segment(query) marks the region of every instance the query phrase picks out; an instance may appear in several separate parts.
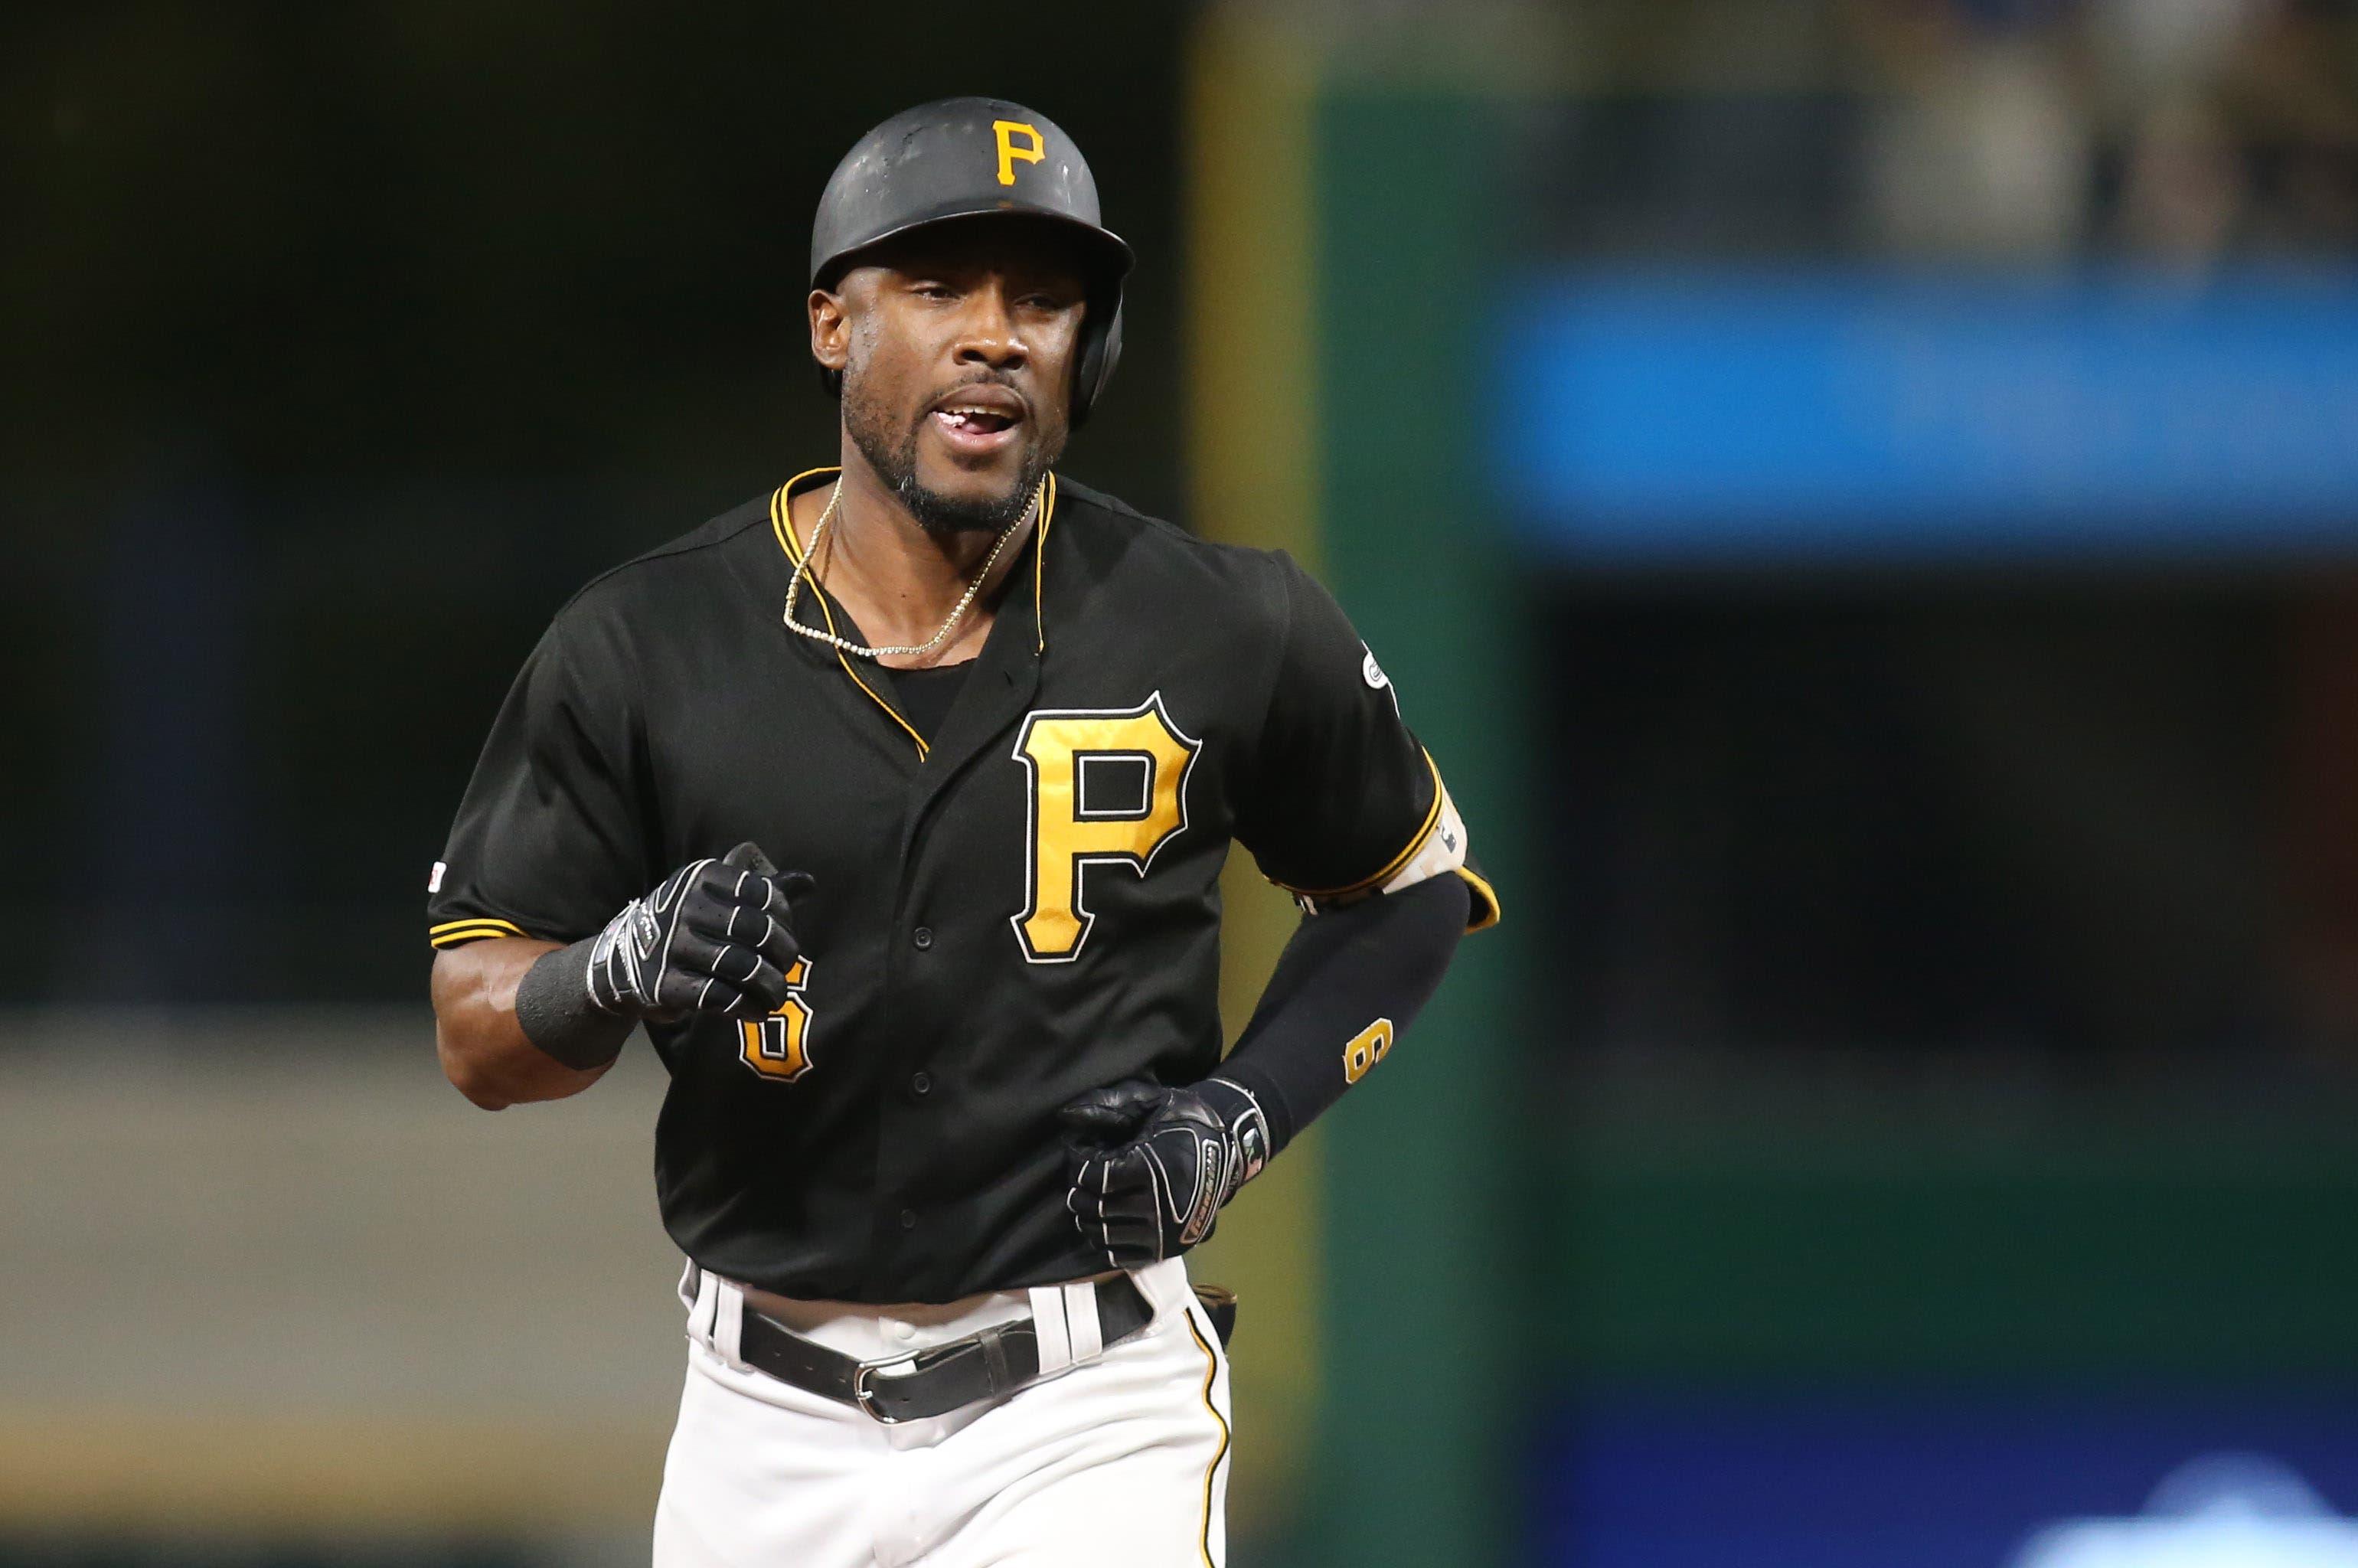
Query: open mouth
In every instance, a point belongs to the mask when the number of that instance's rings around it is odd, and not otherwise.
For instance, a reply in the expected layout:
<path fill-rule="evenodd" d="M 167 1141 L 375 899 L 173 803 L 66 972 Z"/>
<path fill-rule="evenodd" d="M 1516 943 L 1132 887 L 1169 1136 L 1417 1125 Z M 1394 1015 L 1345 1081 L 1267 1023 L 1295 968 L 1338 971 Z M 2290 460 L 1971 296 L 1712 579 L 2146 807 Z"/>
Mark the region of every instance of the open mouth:
<path fill-rule="evenodd" d="M 945 396 L 930 412 L 928 416 L 952 449 L 964 453 L 985 454 L 1009 443 L 1023 417 L 1022 400 L 1008 389 L 988 386 L 969 389 Z"/>
<path fill-rule="evenodd" d="M 936 410 L 934 415 L 946 428 L 956 431 L 986 434 L 994 434 L 1011 428 L 1017 421 L 1007 415 L 978 409 L 949 408 Z"/>

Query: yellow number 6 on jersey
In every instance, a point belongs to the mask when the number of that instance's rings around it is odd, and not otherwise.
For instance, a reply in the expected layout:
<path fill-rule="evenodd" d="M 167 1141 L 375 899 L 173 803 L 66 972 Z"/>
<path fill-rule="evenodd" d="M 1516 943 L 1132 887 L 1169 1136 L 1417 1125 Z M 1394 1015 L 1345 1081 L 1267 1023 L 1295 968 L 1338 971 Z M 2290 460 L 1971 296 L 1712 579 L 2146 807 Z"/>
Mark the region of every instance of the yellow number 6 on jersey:
<path fill-rule="evenodd" d="M 1067 962 L 1077 957 L 1096 919 L 1082 902 L 1085 867 L 1122 864 L 1142 877 L 1159 849 L 1186 827 L 1185 784 L 1201 743 L 1183 734 L 1168 716 L 1159 691 L 1134 708 L 1117 710 L 1038 710 L 1026 717 L 1012 753 L 1028 770 L 1027 895 L 1023 911 L 1011 920 L 1026 959 L 1035 963 Z"/>
<path fill-rule="evenodd" d="M 791 1083 L 809 1071 L 808 1033 L 812 1014 L 804 994 L 811 967 L 809 958 L 798 957 L 785 975 L 790 992 L 783 1005 L 769 1017 L 757 1021 L 741 1021 L 741 1059 L 757 1074 L 773 1082 Z"/>

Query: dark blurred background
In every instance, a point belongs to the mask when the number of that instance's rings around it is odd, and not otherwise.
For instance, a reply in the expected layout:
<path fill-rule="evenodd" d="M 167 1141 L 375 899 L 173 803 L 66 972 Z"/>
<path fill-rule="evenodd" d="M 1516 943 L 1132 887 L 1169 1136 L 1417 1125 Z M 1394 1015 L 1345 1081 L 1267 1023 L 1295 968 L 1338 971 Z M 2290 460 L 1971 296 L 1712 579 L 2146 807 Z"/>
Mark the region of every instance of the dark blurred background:
<path fill-rule="evenodd" d="M 807 368 L 802 288 L 812 201 L 860 130 L 924 98 L 985 91 L 1037 106 L 1088 150 L 1112 225 L 1138 250 L 1120 381 L 1064 466 L 1155 515 L 1309 560 L 1367 633 L 1451 782 L 1507 905 L 1410 1044 L 1227 1217 L 1198 1272 L 1244 1287 L 1231 1561 L 1747 1568 L 2342 1568 L 2358 1555 L 2358 10 L 2344 0 L 1228 0 L 844 15 L 785 6 L 110 5 L 19 8 L 0 24 L 0 1563 L 593 1563 L 639 1561 L 677 1372 L 669 1268 L 644 1173 L 659 1074 L 636 1053 L 594 1097 L 487 1119 L 440 1085 L 424 1005 L 423 884 L 497 701 L 551 613 L 584 579 L 833 455 L 834 413 Z M 1228 1011 L 1241 1017 L 1289 916 L 1232 866 Z"/>
<path fill-rule="evenodd" d="M 51 830 L 7 835 L 0 996 L 186 1002 L 406 1000 L 417 993 L 422 884 L 496 701 L 550 613 L 588 576 L 833 455 L 832 408 L 806 366 L 808 222 L 816 193 L 851 138 L 895 107 L 978 87 L 1046 106 L 1108 170 L 1109 220 L 1137 246 L 1135 369 L 1074 467 L 1157 513 L 1179 510 L 1176 373 L 1179 9 L 1142 6 L 1110 27 L 1090 8 L 1037 8 L 1019 28 L 853 21 L 797 6 L 522 5 L 63 6 L 16 13 L 4 64 L 8 123 L 5 465 L 14 566 L 3 589 L 11 668 L 0 724 L 15 739 L 5 809 Z M 59 930 L 60 901 L 103 923 L 164 903 L 179 939 L 134 967 Z"/>

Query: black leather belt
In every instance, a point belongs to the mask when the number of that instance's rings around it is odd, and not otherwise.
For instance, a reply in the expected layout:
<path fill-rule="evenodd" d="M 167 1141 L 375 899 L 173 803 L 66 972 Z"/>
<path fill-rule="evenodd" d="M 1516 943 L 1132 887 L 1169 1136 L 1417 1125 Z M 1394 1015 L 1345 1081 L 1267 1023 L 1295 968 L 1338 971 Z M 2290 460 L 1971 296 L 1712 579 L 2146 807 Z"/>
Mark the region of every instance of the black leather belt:
<path fill-rule="evenodd" d="M 1039 1334 L 1029 1317 L 994 1326 L 959 1339 L 882 1361 L 863 1362 L 815 1343 L 748 1305 L 742 1308 L 739 1356 L 747 1365 L 800 1389 L 854 1406 L 885 1425 L 934 1417 L 1014 1390 L 1040 1376 Z M 1096 1281 L 1095 1294 L 1102 1343 L 1108 1348 L 1144 1329 L 1152 1319 L 1153 1308 L 1127 1273 Z"/>

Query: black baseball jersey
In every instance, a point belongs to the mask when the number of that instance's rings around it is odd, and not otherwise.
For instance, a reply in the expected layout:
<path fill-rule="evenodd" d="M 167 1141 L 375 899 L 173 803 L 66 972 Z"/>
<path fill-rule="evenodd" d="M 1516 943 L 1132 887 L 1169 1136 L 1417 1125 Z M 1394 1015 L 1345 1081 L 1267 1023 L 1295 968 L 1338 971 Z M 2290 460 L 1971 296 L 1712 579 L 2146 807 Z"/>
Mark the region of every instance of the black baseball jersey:
<path fill-rule="evenodd" d="M 981 648 L 926 738 L 908 721 L 893 673 L 789 632 L 780 615 L 799 548 L 785 498 L 833 474 L 822 469 L 591 581 L 557 616 L 503 702 L 458 814 L 428 904 L 437 947 L 502 935 L 579 941 L 676 866 L 750 839 L 817 885 L 795 909 L 803 957 L 786 1007 L 759 1024 L 712 1015 L 646 1026 L 671 1078 L 657 1130 L 655 1168 L 664 1221 L 681 1249 L 709 1271 L 792 1297 L 930 1302 L 1083 1276 L 1099 1268 L 1065 1208 L 1067 1157 L 1055 1112 L 1082 1091 L 1136 1076 L 1193 1083 L 1219 1063 L 1217 877 L 1233 837 L 1276 882 L 1314 895 L 1380 884 L 1417 855 L 1444 813 L 1438 773 L 1399 715 L 1394 693 L 1330 596 L 1284 555 L 1208 544 L 1073 482 L 1051 480 L 1042 519 Z M 806 591 L 797 610 L 855 636 L 840 605 Z"/>

